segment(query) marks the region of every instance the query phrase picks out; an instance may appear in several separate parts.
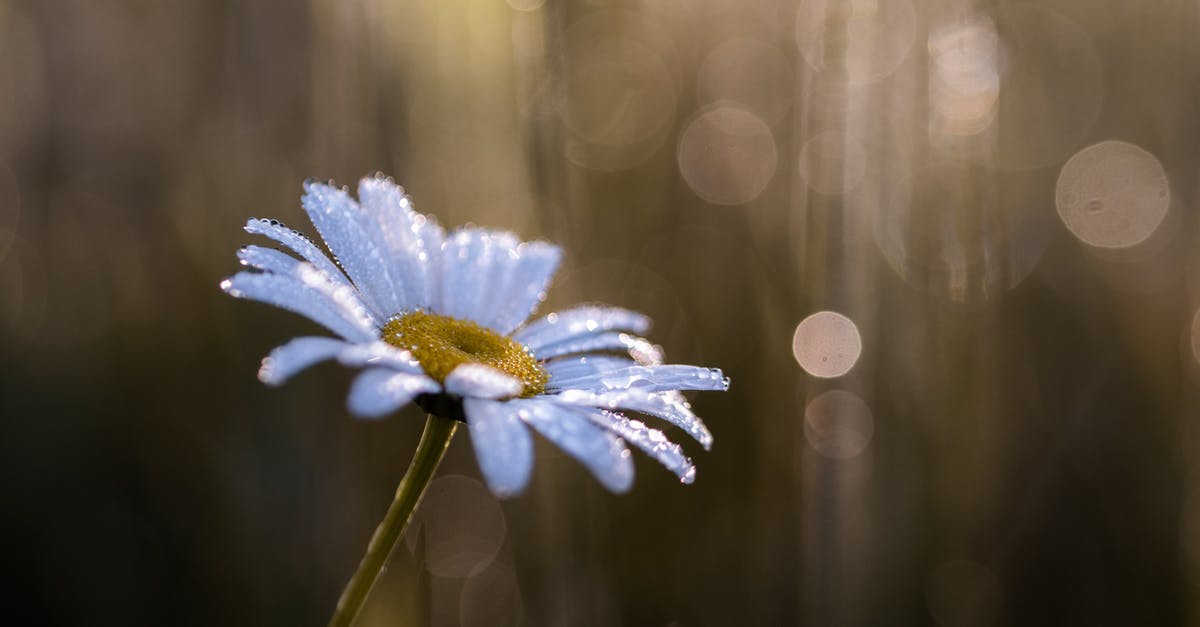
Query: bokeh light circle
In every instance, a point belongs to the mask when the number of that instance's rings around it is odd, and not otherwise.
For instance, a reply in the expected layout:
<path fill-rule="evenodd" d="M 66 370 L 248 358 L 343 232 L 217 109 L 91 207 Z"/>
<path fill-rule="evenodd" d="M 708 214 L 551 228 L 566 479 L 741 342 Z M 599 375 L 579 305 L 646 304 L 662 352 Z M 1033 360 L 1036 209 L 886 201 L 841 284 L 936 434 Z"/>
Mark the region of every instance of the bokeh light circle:
<path fill-rule="evenodd" d="M 875 215 L 875 241 L 889 264 L 909 285 L 953 303 L 976 304 L 993 300 L 1029 277 L 1045 251 L 1054 222 L 1039 188 L 1029 183 L 1037 179 L 1033 174 L 1008 172 L 1002 174 L 1010 183 L 1001 194 L 997 184 L 980 184 L 996 175 L 975 164 L 956 160 L 938 160 L 892 182 L 890 189 Z"/>
<path fill-rule="evenodd" d="M 865 175 L 867 164 L 867 156 L 865 150 L 853 135 L 839 130 L 827 130 L 816 134 L 805 142 L 800 151 L 798 158 L 798 173 L 810 189 L 825 194 L 839 194 L 851 192 L 859 185 Z"/>
<path fill-rule="evenodd" d="M 994 23 L 989 16 L 979 14 L 967 16 L 935 27 L 928 37 L 929 65 L 928 94 L 931 113 L 930 128 L 934 132 L 962 136 L 978 134 L 994 121 L 1000 88 L 999 45 Z"/>
<path fill-rule="evenodd" d="M 805 371 L 814 377 L 825 378 L 834 378 L 842 376 L 851 370 L 861 355 L 862 341 L 857 326 L 847 316 L 831 311 L 821 311 L 808 316 L 798 324 L 794 332 L 792 346 L 794 358 Z"/>
<path fill-rule="evenodd" d="M 460 624 L 464 627 L 514 627 L 524 624 L 523 606 L 521 599 L 521 592 L 512 567 L 497 559 L 491 566 L 465 580 L 461 593 L 459 611 Z"/>
<path fill-rule="evenodd" d="M 507 533 L 505 518 L 498 502 L 481 482 L 465 476 L 449 475 L 437 479 L 431 483 L 418 512 L 426 544 L 426 567 L 430 573 L 442 577 L 464 578 L 480 572 L 489 566 L 500 550 Z"/>
<path fill-rule="evenodd" d="M 591 14 L 572 23 L 564 37 L 567 46 L 560 58 L 557 104 L 558 113 L 568 132 L 563 153 L 573 163 L 593 170 L 614 171 L 633 167 L 645 161 L 660 147 L 670 133 L 670 122 L 675 116 L 679 87 L 677 62 L 662 29 L 648 17 L 632 11 L 608 10 Z"/>
<path fill-rule="evenodd" d="M 797 10 L 795 36 L 801 55 L 816 72 L 827 78 L 840 78 L 851 84 L 863 84 L 877 81 L 893 73 L 909 54 L 916 38 L 917 20 L 913 5 L 907 0 L 893 0 L 886 2 L 846 2 L 842 0 L 804 0 Z"/>
<path fill-rule="evenodd" d="M 987 157 L 990 163 L 1009 170 L 1031 170 L 1060 162 L 1079 146 L 1098 117 L 1103 103 L 1103 77 L 1100 59 L 1088 33 L 1080 25 L 1058 13 L 1030 3 L 1015 3 L 999 6 L 992 14 L 1000 42 L 1002 76 L 994 134 L 995 147 Z"/>
<path fill-rule="evenodd" d="M 830 390 L 817 396 L 806 405 L 804 417 L 804 433 L 806 441 L 812 449 L 824 457 L 841 460 L 857 457 L 869 445 L 874 433 L 874 419 L 866 402 L 852 393 L 842 390 Z"/>
<path fill-rule="evenodd" d="M 681 174 L 691 189 L 700 197 L 714 204 L 735 205 L 751 201 L 763 191 L 774 175 L 778 160 L 775 139 L 770 129 L 763 120 L 741 107 L 730 103 L 721 103 L 703 110 L 689 121 L 681 136 L 677 151 L 678 166 Z"/>
<path fill-rule="evenodd" d="M 675 97 L 667 69 L 660 56 L 653 50 L 633 40 L 620 37 L 607 37 L 570 48 L 566 99 L 563 105 L 562 118 L 568 129 L 589 142 L 613 145 L 628 145 L 649 138 L 671 118 Z"/>
<path fill-rule="evenodd" d="M 1079 240 L 1089 245 L 1102 248 L 1124 248 L 1144 242 L 1162 223 L 1167 214 L 1171 199 L 1169 183 L 1163 166 L 1154 155 L 1135 145 L 1122 141 L 1108 140 L 1087 147 L 1072 156 L 1062 168 L 1056 186 L 1056 206 L 1063 223 Z"/>
<path fill-rule="evenodd" d="M 793 79 L 791 65 L 779 48 L 761 39 L 740 37 L 725 41 L 707 54 L 697 71 L 696 82 L 697 100 L 702 103 L 733 101 L 745 106 L 770 125 L 776 124 L 784 118 L 792 103 L 792 94 L 787 87 Z"/>

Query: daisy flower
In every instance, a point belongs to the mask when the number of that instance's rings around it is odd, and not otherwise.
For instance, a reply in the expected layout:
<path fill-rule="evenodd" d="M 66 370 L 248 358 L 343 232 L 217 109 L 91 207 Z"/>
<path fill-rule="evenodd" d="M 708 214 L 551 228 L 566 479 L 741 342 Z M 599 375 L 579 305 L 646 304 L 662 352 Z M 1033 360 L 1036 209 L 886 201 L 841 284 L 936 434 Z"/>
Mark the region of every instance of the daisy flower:
<path fill-rule="evenodd" d="M 582 463 L 609 490 L 622 493 L 632 486 L 634 472 L 629 445 L 639 448 L 687 483 L 694 481 L 694 463 L 661 431 L 627 415 L 631 412 L 661 420 L 683 430 L 707 449 L 713 437 L 682 396 L 681 390 L 727 390 L 729 382 L 719 370 L 687 365 L 663 365 L 661 349 L 641 337 L 651 325 L 647 316 L 614 306 L 584 305 L 528 320 L 544 297 L 563 252 L 545 241 L 522 242 L 511 233 L 466 226 L 447 233 L 432 217 L 416 212 L 401 187 L 379 176 L 360 180 L 357 202 L 346 190 L 315 182 L 306 182 L 303 206 L 332 256 L 332 260 L 312 240 L 274 220 L 250 219 L 244 230 L 269 238 L 295 254 L 253 244 L 238 251 L 240 262 L 249 268 L 222 282 L 221 288 L 232 296 L 264 302 L 305 316 L 340 337 L 298 337 L 274 350 L 263 361 L 258 377 L 268 385 L 278 385 L 310 366 L 329 359 L 360 370 L 349 389 L 348 408 L 356 416 L 379 419 L 413 402 L 429 413 L 465 422 L 485 481 L 498 497 L 518 494 L 527 486 L 533 468 L 533 430 Z"/>

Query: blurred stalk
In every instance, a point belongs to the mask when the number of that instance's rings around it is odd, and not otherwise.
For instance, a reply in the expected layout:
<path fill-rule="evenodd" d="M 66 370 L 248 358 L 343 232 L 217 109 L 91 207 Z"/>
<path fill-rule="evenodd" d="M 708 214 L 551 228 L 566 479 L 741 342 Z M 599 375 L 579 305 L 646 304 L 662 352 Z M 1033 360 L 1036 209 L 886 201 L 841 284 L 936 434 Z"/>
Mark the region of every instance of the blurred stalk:
<path fill-rule="evenodd" d="M 329 623 L 329 627 L 348 627 L 353 624 L 395 545 L 401 538 L 433 475 L 441 461 L 458 424 L 455 420 L 440 417 L 430 414 L 410 465 L 399 485 L 393 502 L 370 540 L 366 553 L 339 600 L 336 610 Z"/>

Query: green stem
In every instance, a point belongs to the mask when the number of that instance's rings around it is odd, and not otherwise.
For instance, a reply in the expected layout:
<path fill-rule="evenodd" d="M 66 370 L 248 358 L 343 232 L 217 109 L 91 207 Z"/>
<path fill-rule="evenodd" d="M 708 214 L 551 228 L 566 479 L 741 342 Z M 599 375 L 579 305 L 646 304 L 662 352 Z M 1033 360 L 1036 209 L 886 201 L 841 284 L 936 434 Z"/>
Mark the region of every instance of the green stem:
<path fill-rule="evenodd" d="M 431 414 L 428 419 L 410 465 L 398 487 L 393 502 L 372 537 L 358 568 L 347 585 L 338 603 L 328 627 L 349 627 L 353 624 L 392 550 L 402 536 L 432 477 L 459 423 L 455 420 L 438 417 Z"/>

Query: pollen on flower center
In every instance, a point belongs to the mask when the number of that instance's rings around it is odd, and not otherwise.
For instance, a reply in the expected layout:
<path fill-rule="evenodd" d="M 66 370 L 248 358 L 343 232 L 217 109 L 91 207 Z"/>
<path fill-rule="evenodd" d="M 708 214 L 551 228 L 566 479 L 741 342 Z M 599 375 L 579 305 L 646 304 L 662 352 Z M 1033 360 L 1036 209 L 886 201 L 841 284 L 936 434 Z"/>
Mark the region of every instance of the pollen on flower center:
<path fill-rule="evenodd" d="M 486 365 L 519 379 L 524 385 L 522 396 L 533 396 L 543 392 L 548 381 L 548 375 L 545 370 L 524 346 L 477 323 L 417 310 L 391 319 L 383 326 L 383 339 L 390 344 L 410 352 L 430 377 L 442 383 L 457 366 L 467 363 L 476 363 Z"/>

